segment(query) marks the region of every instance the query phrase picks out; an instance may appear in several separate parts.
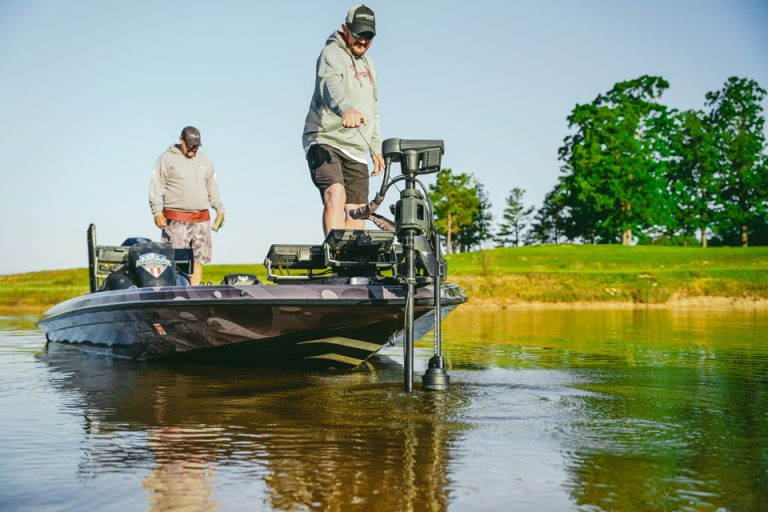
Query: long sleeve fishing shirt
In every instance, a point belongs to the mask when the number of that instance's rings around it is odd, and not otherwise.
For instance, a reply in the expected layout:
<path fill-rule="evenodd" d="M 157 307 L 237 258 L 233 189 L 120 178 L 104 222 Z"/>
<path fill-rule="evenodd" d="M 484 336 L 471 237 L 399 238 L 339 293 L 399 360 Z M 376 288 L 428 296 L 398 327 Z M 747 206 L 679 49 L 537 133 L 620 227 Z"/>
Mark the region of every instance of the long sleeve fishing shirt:
<path fill-rule="evenodd" d="M 375 153 L 381 153 L 381 142 L 377 95 L 377 76 L 373 60 L 366 55 L 359 57 L 353 56 L 339 32 L 334 32 L 328 39 L 317 61 L 315 87 L 306 120 L 302 140 L 305 152 L 311 144 L 321 143 L 330 145 L 365 163 L 365 155 L 370 152 L 366 139 Z M 355 128 L 343 128 L 341 115 L 350 108 L 354 108 L 362 113 L 368 119 L 368 123 L 359 127 L 360 132 Z"/>
<path fill-rule="evenodd" d="M 154 167 L 149 192 L 149 202 L 153 217 L 159 215 L 164 208 L 185 211 L 201 211 L 213 207 L 220 215 L 225 212 L 212 162 L 201 150 L 192 158 L 186 157 L 176 145 L 171 145 L 158 159 Z"/>

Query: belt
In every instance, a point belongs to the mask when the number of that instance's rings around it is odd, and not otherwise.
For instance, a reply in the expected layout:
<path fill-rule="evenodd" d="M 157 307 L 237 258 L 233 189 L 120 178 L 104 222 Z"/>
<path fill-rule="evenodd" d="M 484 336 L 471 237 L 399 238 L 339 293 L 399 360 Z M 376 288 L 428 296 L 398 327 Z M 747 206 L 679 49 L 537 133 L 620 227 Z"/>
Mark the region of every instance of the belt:
<path fill-rule="evenodd" d="M 176 221 L 196 223 L 199 222 L 204 222 L 210 220 L 210 215 L 208 210 L 192 211 L 184 211 L 165 208 L 162 212 L 165 218 Z"/>

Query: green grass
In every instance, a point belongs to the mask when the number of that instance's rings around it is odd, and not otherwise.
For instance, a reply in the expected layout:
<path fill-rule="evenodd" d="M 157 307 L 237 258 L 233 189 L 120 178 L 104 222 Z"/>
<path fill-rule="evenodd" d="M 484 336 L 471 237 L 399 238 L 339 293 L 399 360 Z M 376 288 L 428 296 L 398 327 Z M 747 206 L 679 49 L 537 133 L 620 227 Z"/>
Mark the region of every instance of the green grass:
<path fill-rule="evenodd" d="M 511 301 L 564 302 L 604 302 L 663 303 L 674 297 L 718 297 L 760 299 L 768 298 L 768 247 L 742 248 L 700 248 L 643 246 L 631 247 L 603 245 L 599 246 L 561 245 L 495 249 L 454 255 L 449 258 L 449 278 L 463 285 L 470 296 Z"/>
<path fill-rule="evenodd" d="M 22 274 L 0 275 L 0 312 L 23 313 L 40 312 L 57 303 L 72 297 L 86 293 L 89 289 L 88 272 L 86 268 L 81 269 L 72 269 L 35 272 Z"/>
<path fill-rule="evenodd" d="M 495 249 L 449 256 L 449 280 L 462 285 L 472 299 L 518 302 L 627 302 L 645 304 L 660 304 L 677 297 L 721 297 L 745 299 L 768 299 L 768 247 L 738 248 L 695 248 L 640 246 L 636 247 L 561 245 Z M 0 311 L 14 313 L 38 313 L 61 301 L 88 292 L 88 278 L 86 268 L 0 276 Z M 210 265 L 205 267 L 204 282 L 219 283 L 227 273 L 253 273 L 265 281 L 265 268 L 260 264 L 240 265 Z"/>
<path fill-rule="evenodd" d="M 708 248 L 640 246 L 629 247 L 614 245 L 548 245 L 527 247 L 495 249 L 453 255 L 450 261 L 451 269 L 459 273 L 473 275 L 516 272 L 589 272 L 600 273 L 608 271 L 628 272 L 690 270 L 742 269 L 768 270 L 768 247 L 735 248 L 731 247 Z"/>

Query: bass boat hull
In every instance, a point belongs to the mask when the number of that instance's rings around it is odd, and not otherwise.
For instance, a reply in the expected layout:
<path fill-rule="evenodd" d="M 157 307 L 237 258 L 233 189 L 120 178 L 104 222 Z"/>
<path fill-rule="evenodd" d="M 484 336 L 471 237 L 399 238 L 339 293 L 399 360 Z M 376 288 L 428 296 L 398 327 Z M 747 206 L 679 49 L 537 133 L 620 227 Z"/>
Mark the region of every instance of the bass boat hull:
<path fill-rule="evenodd" d="M 379 284 L 284 284 L 273 286 L 255 284 L 251 285 L 185 286 L 170 286 L 97 292 L 74 298 L 57 305 L 47 312 L 38 324 L 50 342 L 74 344 L 85 350 L 131 359 L 189 358 L 207 360 L 229 359 L 247 365 L 302 364 L 338 367 L 354 367 L 365 361 L 387 344 L 396 344 L 402 342 L 406 292 L 403 286 Z M 431 284 L 418 288 L 414 301 L 415 335 L 420 338 L 435 326 L 434 290 Z M 460 287 L 444 283 L 441 287 L 441 318 L 466 300 Z"/>

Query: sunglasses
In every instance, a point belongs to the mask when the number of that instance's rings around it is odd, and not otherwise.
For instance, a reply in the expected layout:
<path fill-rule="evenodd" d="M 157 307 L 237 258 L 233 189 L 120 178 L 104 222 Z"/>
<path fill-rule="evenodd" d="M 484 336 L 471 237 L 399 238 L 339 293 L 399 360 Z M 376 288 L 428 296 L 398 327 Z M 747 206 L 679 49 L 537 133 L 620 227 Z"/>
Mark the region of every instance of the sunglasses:
<path fill-rule="evenodd" d="M 374 38 L 375 34 L 371 32 L 367 32 L 359 33 L 352 32 L 352 35 L 356 38 L 360 39 L 371 40 Z"/>

